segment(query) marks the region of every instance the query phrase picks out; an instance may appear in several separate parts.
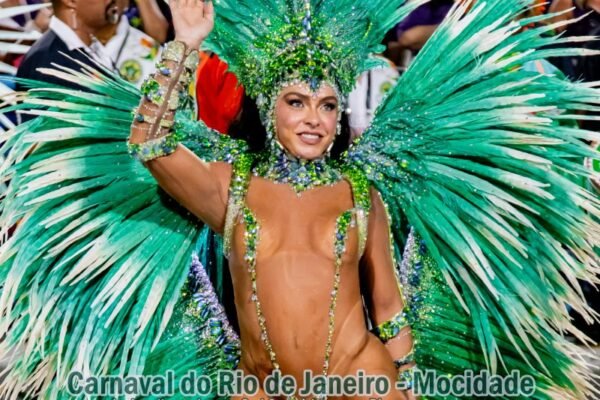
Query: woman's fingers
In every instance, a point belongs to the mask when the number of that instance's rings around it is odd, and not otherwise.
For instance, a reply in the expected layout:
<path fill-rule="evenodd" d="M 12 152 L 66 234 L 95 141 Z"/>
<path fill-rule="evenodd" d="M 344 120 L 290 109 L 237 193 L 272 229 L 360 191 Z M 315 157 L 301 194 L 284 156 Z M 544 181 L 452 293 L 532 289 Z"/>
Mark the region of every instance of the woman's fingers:
<path fill-rule="evenodd" d="M 215 10 L 213 6 L 212 1 L 206 0 L 169 0 L 169 4 L 172 9 L 193 8 L 205 8 L 209 7 L 211 10 Z"/>
<path fill-rule="evenodd" d="M 196 47 L 209 35 L 213 28 L 215 11 L 213 1 L 203 0 L 171 0 L 170 4 L 173 16 L 173 21 L 176 37 L 187 42 L 190 47 Z"/>
<path fill-rule="evenodd" d="M 202 1 L 202 2 L 204 6 L 204 16 L 207 18 L 212 19 L 210 20 L 214 19 L 214 5 L 212 0 L 208 0 L 206 1 Z"/>

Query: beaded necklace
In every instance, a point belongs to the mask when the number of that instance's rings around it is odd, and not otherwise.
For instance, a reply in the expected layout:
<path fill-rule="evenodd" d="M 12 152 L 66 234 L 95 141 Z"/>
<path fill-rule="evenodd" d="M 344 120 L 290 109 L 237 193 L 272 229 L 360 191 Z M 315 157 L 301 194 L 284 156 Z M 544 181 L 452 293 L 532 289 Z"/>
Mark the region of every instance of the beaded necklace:
<path fill-rule="evenodd" d="M 341 181 L 343 177 L 339 171 L 331 166 L 325 157 L 314 160 L 306 160 L 295 157 L 272 142 L 270 146 L 270 151 L 262 155 L 257 164 L 252 171 L 254 175 L 282 184 L 289 184 L 299 196 L 304 191 L 321 186 L 333 185 Z"/>

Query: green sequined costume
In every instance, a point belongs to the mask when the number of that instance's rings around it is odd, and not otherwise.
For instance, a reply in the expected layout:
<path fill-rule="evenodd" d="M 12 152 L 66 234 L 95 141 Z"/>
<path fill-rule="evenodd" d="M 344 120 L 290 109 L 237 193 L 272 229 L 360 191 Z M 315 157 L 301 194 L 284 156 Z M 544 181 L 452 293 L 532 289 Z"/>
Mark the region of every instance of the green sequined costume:
<path fill-rule="evenodd" d="M 577 111 L 598 111 L 600 92 L 590 86 L 519 69 L 526 62 L 551 56 L 585 53 L 575 48 L 557 48 L 549 46 L 577 39 L 543 36 L 553 25 L 521 30 L 549 16 L 518 19 L 532 3 L 528 0 L 490 0 L 455 7 L 379 108 L 371 126 L 333 168 L 360 170 L 364 179 L 381 193 L 390 213 L 394 247 L 408 298 L 418 366 L 445 376 L 486 369 L 504 376 L 515 370 L 536 378 L 535 399 L 582 399 L 591 389 L 592 376 L 578 349 L 561 336 L 568 332 L 581 337 L 568 320 L 567 305 L 591 318 L 577 286 L 577 279 L 594 280 L 599 265 L 595 254 L 600 238 L 600 200 L 580 183 L 591 174 L 578 160 L 598 157 L 584 140 L 600 140 L 599 134 L 559 123 L 587 118 Z M 11 185 L 2 203 L 1 226 L 5 232 L 18 225 L 0 249 L 0 334 L 5 335 L 0 354 L 19 348 L 1 387 L 3 399 L 26 388 L 46 399 L 68 399 L 64 386 L 70 370 L 93 374 L 133 375 L 192 370 L 214 377 L 215 370 L 235 365 L 237 342 L 202 270 L 188 268 L 202 226 L 160 191 L 150 174 L 126 153 L 132 110 L 141 94 L 127 82 L 90 73 L 54 72 L 91 90 L 88 94 L 37 83 L 17 108 L 40 116 L 3 135 L 5 158 L 0 174 Z M 344 91 L 351 87 L 357 71 L 375 66 L 369 58 L 384 32 L 421 2 L 385 1 L 313 0 L 314 27 L 331 26 L 329 31 L 321 29 L 323 48 L 295 77 L 305 81 L 334 79 L 314 72 L 340 59 L 335 84 Z M 233 72 L 245 77 L 247 90 L 264 102 L 281 76 L 253 74 L 255 66 L 234 61 L 250 49 L 276 70 L 286 69 L 286 57 L 277 58 L 277 46 L 303 31 L 287 30 L 251 46 L 244 38 L 264 37 L 289 23 L 290 14 L 304 27 L 303 1 L 287 0 L 219 1 L 216 30 L 207 45 L 232 64 Z M 183 143 L 203 159 L 235 162 L 248 153 L 245 143 L 221 136 L 181 113 L 176 127 Z M 403 224 L 406 219 L 413 228 L 407 241 Z"/>

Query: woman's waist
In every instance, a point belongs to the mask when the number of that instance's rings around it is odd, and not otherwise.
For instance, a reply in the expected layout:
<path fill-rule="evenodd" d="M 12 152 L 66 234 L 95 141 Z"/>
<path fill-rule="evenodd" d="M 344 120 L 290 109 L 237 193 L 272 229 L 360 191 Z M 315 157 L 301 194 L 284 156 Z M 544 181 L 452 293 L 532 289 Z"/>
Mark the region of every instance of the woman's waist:
<path fill-rule="evenodd" d="M 242 352 L 241 363 L 246 371 L 256 376 L 269 375 L 273 370 L 273 364 L 268 346 L 273 351 L 275 360 L 284 374 L 290 374 L 299 379 L 307 369 L 316 374 L 322 374 L 326 355 L 326 348 L 330 332 L 330 319 L 327 308 L 324 313 L 316 310 L 311 313 L 298 314 L 293 312 L 288 312 L 266 320 L 267 345 L 265 341 L 264 333 L 260 326 L 256 317 L 250 312 L 246 316 L 238 314 L 240 323 Z M 361 305 L 360 307 L 340 307 L 335 313 L 329 358 L 331 372 L 335 367 L 335 373 L 345 373 L 363 351 L 369 340 L 369 333 L 365 324 Z"/>

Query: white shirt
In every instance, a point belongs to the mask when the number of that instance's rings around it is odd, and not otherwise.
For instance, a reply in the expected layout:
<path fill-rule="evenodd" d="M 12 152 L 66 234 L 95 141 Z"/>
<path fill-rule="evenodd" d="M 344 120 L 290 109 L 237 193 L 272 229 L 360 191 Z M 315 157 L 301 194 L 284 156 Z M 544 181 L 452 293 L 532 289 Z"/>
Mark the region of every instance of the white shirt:
<path fill-rule="evenodd" d="M 349 96 L 348 101 L 348 105 L 351 110 L 349 118 L 349 123 L 354 135 L 360 135 L 369 125 L 372 119 L 374 113 L 388 91 L 392 89 L 395 85 L 399 76 L 398 71 L 390 64 L 389 66 L 373 69 L 360 76 L 356 86 Z"/>
<path fill-rule="evenodd" d="M 126 80 L 139 86 L 145 77 L 155 70 L 155 61 L 160 53 L 160 45 L 154 39 L 137 29 L 130 26 L 127 18 L 123 16 L 120 21 L 115 34 L 105 45 L 93 38 L 91 45 L 87 46 L 67 24 L 53 16 L 51 19 L 49 27 L 67 46 L 70 51 L 79 49 L 84 51 L 96 61 L 111 70 L 118 73 Z"/>
<path fill-rule="evenodd" d="M 129 24 L 128 20 L 124 15 L 120 20 L 115 34 L 108 42 L 105 46 L 106 52 L 110 55 L 111 59 L 116 64 L 122 56 L 124 52 L 124 48 L 133 28 Z"/>
<path fill-rule="evenodd" d="M 69 26 L 61 20 L 55 16 L 52 16 L 49 23 L 49 29 L 52 30 L 66 45 L 70 52 L 77 49 L 87 50 L 91 50 L 89 48 Z"/>
<path fill-rule="evenodd" d="M 92 40 L 92 44 L 89 46 L 82 41 L 73 29 L 60 19 L 52 15 L 49 25 L 49 29 L 53 31 L 66 45 L 69 51 L 82 50 L 95 61 L 110 69 L 114 69 L 109 57 L 101 43 L 95 39 Z"/>
<path fill-rule="evenodd" d="M 121 77 L 129 82 L 140 86 L 146 76 L 155 71 L 155 63 L 157 58 L 160 53 L 160 44 L 148 35 L 141 31 L 131 26 L 127 18 L 124 15 L 120 20 L 115 35 L 102 47 L 103 53 L 109 57 L 111 67 L 119 73 Z"/>

